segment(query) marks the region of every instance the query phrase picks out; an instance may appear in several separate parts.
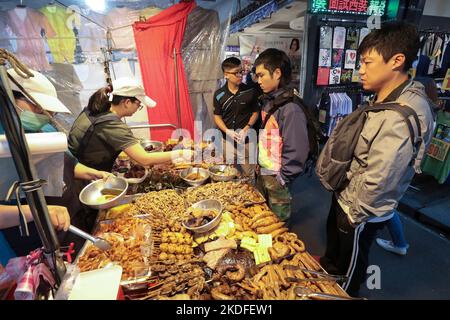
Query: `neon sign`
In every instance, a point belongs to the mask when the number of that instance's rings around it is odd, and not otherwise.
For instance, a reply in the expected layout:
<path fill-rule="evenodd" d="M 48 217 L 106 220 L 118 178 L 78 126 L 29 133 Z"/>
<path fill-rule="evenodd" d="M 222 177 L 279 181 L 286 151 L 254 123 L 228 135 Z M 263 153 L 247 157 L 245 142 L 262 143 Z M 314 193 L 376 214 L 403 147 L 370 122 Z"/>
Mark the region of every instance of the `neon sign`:
<path fill-rule="evenodd" d="M 334 14 L 347 14 L 370 15 L 376 15 L 381 16 L 385 15 L 388 0 L 309 0 L 309 10 L 311 13 Z"/>

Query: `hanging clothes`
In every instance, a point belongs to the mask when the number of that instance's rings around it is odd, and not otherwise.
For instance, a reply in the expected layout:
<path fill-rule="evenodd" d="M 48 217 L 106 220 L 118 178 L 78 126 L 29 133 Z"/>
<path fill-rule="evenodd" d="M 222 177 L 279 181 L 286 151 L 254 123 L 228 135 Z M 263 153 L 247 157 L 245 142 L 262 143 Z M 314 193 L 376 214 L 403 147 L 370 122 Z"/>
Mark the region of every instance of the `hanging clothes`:
<path fill-rule="evenodd" d="M 46 55 L 45 43 L 41 33 L 43 29 L 46 36 L 50 38 L 56 36 L 56 33 L 47 19 L 42 13 L 30 8 L 16 8 L 6 12 L 6 23 L 17 37 L 17 50 L 16 55 L 22 62 L 30 68 L 37 71 L 43 71 L 51 69 Z"/>
<path fill-rule="evenodd" d="M 442 53 L 439 58 L 437 62 L 437 66 L 438 68 L 442 68 L 443 64 L 444 56 L 446 53 L 448 49 L 450 41 L 450 35 L 446 34 L 444 37 L 443 42 L 441 49 Z"/>
<path fill-rule="evenodd" d="M 322 114 L 327 114 L 324 116 L 322 116 L 325 123 L 325 127 L 328 136 L 332 136 L 331 135 L 338 122 L 353 111 L 353 105 L 354 103 L 351 97 L 346 93 L 330 93 L 328 94 L 324 93 L 321 97 L 319 104 L 319 108 Z"/>
<path fill-rule="evenodd" d="M 78 37 L 80 44 L 82 52 L 87 56 L 103 56 L 101 49 L 107 47 L 105 15 L 95 12 L 91 10 L 82 9 L 75 7 L 76 13 L 80 15 L 80 23 L 76 27 L 78 31 Z"/>
<path fill-rule="evenodd" d="M 202 125 L 202 128 L 196 128 L 196 134 L 201 135 L 207 130 L 215 127 L 214 116 L 214 93 L 217 87 L 218 81 L 223 77 L 221 69 L 221 53 L 220 55 L 222 33 L 220 27 L 220 19 L 217 11 L 206 9 L 198 6 L 191 11 L 188 18 L 182 45 L 183 59 L 188 80 L 189 86 L 190 99 L 196 121 Z"/>
<path fill-rule="evenodd" d="M 178 124 L 177 96 L 175 84 L 175 71 L 178 78 L 181 127 L 187 130 L 193 138 L 194 119 L 188 91 L 188 85 L 181 54 L 180 53 L 188 14 L 197 6 L 194 2 L 176 4 L 144 22 L 139 22 L 134 24 L 135 39 L 145 88 L 148 95 L 152 96 L 157 102 L 157 107 L 148 110 L 150 121 L 154 124 Z M 152 139 L 164 141 L 171 137 L 172 129 L 163 129 L 151 130 Z M 174 48 L 178 54 L 176 55 L 178 70 L 175 70 Z"/>
<path fill-rule="evenodd" d="M 441 54 L 442 54 L 441 47 L 443 43 L 443 39 L 438 36 L 435 36 L 435 40 L 433 44 L 431 53 L 429 56 L 431 61 L 430 64 L 428 72 L 428 74 L 433 74 L 437 66 L 437 62 Z"/>
<path fill-rule="evenodd" d="M 48 20 L 49 23 L 52 27 L 56 34 L 52 37 L 48 36 L 48 44 L 55 63 L 66 63 L 64 62 L 72 63 L 74 62 L 76 42 L 73 29 L 68 27 L 68 23 L 69 17 L 74 13 L 68 13 L 66 8 L 58 5 L 48 5 L 39 10 Z"/>
<path fill-rule="evenodd" d="M 86 107 L 91 96 L 94 93 L 99 89 L 107 85 L 106 81 L 106 77 L 103 64 L 97 63 L 87 63 L 83 64 L 78 64 L 74 65 L 75 72 L 82 85 L 82 89 L 80 92 L 80 101 L 82 108 Z"/>
<path fill-rule="evenodd" d="M 135 41 L 132 27 L 134 23 L 139 21 L 139 17 L 140 15 L 139 11 L 130 9 L 125 7 L 123 8 L 117 8 L 113 9 L 106 15 L 105 22 L 106 26 L 111 29 L 113 50 L 114 49 L 125 51 L 134 50 L 135 48 Z"/>
<path fill-rule="evenodd" d="M 56 63 L 52 65 L 52 70 L 43 73 L 51 82 L 55 87 L 58 97 L 63 103 L 70 111 L 74 116 L 78 115 L 82 111 L 82 107 L 80 101 L 80 93 L 83 87 L 74 69 L 74 65 L 65 63 Z"/>
<path fill-rule="evenodd" d="M 6 23 L 6 16 L 4 12 L 0 12 L 0 48 L 2 48 L 14 54 L 15 50 L 15 49 L 12 42 L 13 35 L 11 30 L 7 24 Z"/>

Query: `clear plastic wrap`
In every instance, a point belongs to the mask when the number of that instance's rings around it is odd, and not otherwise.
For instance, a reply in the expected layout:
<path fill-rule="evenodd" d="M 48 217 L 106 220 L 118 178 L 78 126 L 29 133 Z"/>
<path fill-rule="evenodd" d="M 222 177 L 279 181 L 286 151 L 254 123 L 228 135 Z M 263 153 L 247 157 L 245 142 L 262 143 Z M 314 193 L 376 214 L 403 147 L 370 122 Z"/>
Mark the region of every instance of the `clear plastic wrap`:
<path fill-rule="evenodd" d="M 189 92 L 194 115 L 197 122 L 202 127 L 196 126 L 196 134 L 202 134 L 209 129 L 215 127 L 213 116 L 214 107 L 213 100 L 213 95 L 219 84 L 218 80 L 222 78 L 221 63 L 224 57 L 225 40 L 228 33 L 229 20 L 221 24 L 218 11 L 207 9 L 197 6 L 188 16 L 182 47 L 182 54 L 189 87 Z M 231 12 L 232 4 L 222 10 Z"/>
<path fill-rule="evenodd" d="M 121 77 L 133 77 L 142 81 L 139 61 L 137 56 L 132 25 L 135 21 L 147 19 L 174 5 L 177 1 L 169 0 L 153 0 L 134 2 L 127 2 L 125 6 L 119 6 L 116 1 L 106 1 L 106 11 L 99 13 L 90 8 L 81 0 L 68 2 L 66 27 L 73 28 L 73 38 L 69 29 L 71 42 L 75 37 L 76 41 L 74 56 L 62 60 L 54 46 L 49 45 L 46 37 L 59 43 L 66 43 L 66 36 L 60 36 L 61 32 L 55 29 L 62 24 L 43 15 L 40 11 L 50 6 L 46 2 L 28 2 L 26 8 L 18 8 L 19 1 L 11 1 L 4 5 L 0 14 L 0 47 L 5 48 L 14 54 L 31 69 L 41 72 L 55 85 L 59 98 L 73 114 L 56 114 L 56 120 L 68 132 L 76 118 L 87 104 L 91 95 L 106 84 L 107 75 L 105 67 L 105 59 L 112 59 L 108 65 L 112 80 Z M 205 130 L 215 127 L 213 119 L 213 95 L 219 84 L 217 80 L 222 78 L 220 65 L 224 57 L 225 41 L 227 37 L 233 1 L 205 4 L 210 8 L 216 8 L 218 11 L 197 6 L 188 18 L 182 48 L 182 52 L 189 88 L 190 98 L 195 118 L 203 124 L 197 133 L 202 134 Z M 130 126 L 149 124 L 147 110 L 142 110 L 126 120 Z M 150 138 L 149 129 L 139 129 L 132 132 L 141 138 Z M 106 57 L 102 49 L 107 49 L 110 44 L 111 54 Z M 112 39 L 108 42 L 107 31 L 110 26 Z M 36 30 L 29 32 L 34 25 Z M 57 2 L 54 7 L 61 7 Z M 52 10 L 46 14 L 51 16 Z"/>

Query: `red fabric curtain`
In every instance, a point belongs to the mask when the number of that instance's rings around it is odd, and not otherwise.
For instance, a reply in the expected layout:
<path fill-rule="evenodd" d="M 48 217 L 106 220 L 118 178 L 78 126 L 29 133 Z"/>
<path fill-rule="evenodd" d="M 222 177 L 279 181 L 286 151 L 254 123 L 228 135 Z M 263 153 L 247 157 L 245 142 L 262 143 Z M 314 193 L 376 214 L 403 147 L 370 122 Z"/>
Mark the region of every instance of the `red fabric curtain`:
<path fill-rule="evenodd" d="M 193 2 L 175 4 L 157 15 L 150 18 L 145 22 L 138 22 L 133 25 L 137 50 L 145 89 L 148 95 L 157 102 L 157 107 L 148 110 L 150 124 L 175 124 L 178 128 L 178 121 L 176 101 L 174 47 L 177 51 L 177 56 L 180 108 L 182 128 L 188 130 L 193 138 L 194 126 L 194 117 L 189 97 L 188 84 L 180 51 L 188 15 L 195 7 L 197 3 Z M 173 129 L 166 128 L 151 130 L 151 139 L 165 141 L 172 136 Z"/>

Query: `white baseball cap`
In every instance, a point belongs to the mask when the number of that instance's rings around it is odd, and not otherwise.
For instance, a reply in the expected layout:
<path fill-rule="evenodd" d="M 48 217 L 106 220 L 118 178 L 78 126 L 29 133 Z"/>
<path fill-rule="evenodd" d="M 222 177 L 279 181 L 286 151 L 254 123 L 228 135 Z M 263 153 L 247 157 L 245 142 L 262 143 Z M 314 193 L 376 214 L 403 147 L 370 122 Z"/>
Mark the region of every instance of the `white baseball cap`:
<path fill-rule="evenodd" d="M 13 77 L 34 100 L 44 109 L 51 112 L 70 113 L 72 112 L 59 100 L 57 96 L 57 92 L 53 84 L 42 74 L 34 70 L 30 70 L 34 76 L 26 79 L 18 75 L 15 70 L 11 68 L 7 71 L 9 75 Z M 12 90 L 22 92 L 15 84 L 11 82 L 11 86 Z"/>
<path fill-rule="evenodd" d="M 152 108 L 156 106 L 156 102 L 146 95 L 145 90 L 143 87 L 136 79 L 127 77 L 122 77 L 124 78 L 119 78 L 113 81 L 113 91 L 111 97 L 111 101 L 114 95 L 126 97 L 133 97 L 139 100 L 143 105 L 147 107 Z"/>

